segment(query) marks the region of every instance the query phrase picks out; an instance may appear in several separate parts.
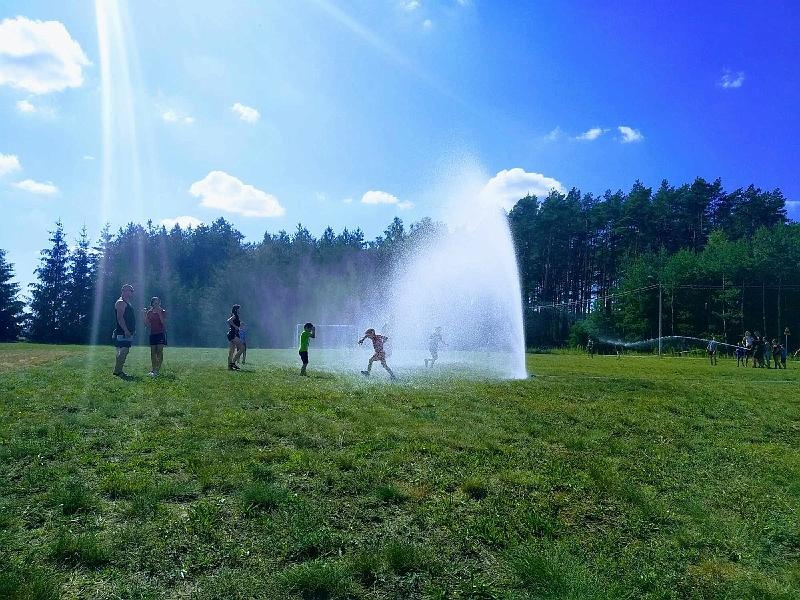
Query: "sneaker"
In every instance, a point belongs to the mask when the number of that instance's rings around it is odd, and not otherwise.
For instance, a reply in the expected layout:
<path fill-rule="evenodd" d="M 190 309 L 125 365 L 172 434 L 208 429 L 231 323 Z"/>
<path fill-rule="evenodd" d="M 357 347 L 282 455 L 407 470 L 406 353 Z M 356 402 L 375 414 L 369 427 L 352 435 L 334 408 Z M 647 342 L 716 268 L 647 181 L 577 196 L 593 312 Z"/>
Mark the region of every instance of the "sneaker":
<path fill-rule="evenodd" d="M 239 371 L 240 369 L 240 368 L 236 363 L 232 363 L 231 366 L 233 370 Z"/>
<path fill-rule="evenodd" d="M 148 373 L 149 378 L 150 377 L 154 377 L 156 376 L 156 372 L 152 370 Z"/>
<path fill-rule="evenodd" d="M 361 374 L 368 377 L 370 376 L 370 372 L 362 369 Z"/>
<path fill-rule="evenodd" d="M 234 370 L 234 366 L 233 363 L 229 363 L 228 366 L 228 370 Z"/>
<path fill-rule="evenodd" d="M 395 381 L 398 379 L 395 375 L 391 375 L 390 378 L 390 380 Z"/>

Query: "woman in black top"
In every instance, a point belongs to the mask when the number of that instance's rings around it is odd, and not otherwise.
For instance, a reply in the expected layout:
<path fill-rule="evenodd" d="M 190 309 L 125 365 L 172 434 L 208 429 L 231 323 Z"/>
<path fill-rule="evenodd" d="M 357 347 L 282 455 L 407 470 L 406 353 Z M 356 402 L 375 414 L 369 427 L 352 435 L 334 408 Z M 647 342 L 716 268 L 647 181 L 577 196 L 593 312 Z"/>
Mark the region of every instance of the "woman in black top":
<path fill-rule="evenodd" d="M 240 305 L 236 304 L 232 308 L 232 312 L 227 321 L 229 328 L 227 335 L 229 343 L 228 366 L 229 370 L 239 370 L 237 363 L 242 353 L 244 348 L 239 336 L 239 330 L 242 324 L 239 315 Z"/>

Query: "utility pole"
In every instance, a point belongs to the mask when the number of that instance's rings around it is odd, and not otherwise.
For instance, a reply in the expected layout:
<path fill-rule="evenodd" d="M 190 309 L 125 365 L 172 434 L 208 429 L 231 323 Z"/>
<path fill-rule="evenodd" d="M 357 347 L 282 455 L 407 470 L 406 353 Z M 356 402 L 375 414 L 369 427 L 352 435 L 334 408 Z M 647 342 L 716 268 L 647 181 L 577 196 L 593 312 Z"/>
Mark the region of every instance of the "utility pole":
<path fill-rule="evenodd" d="M 662 355 L 662 285 L 659 280 L 659 304 L 658 327 L 658 355 L 660 359 Z"/>

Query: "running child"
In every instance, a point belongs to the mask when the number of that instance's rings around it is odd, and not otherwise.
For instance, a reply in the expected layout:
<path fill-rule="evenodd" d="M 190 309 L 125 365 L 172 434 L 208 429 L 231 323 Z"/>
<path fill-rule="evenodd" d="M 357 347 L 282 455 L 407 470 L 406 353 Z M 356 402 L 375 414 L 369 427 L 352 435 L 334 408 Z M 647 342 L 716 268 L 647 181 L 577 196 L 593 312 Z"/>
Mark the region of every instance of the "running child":
<path fill-rule="evenodd" d="M 315 338 L 315 326 L 310 322 L 306 322 L 299 338 L 299 355 L 302 362 L 302 366 L 300 372 L 300 376 L 307 376 L 306 370 L 309 362 L 308 355 L 308 351 L 310 339 Z"/>
<path fill-rule="evenodd" d="M 368 338 L 372 341 L 374 352 L 373 356 L 369 360 L 367 370 L 361 371 L 362 374 L 368 377 L 371 373 L 371 369 L 374 361 L 379 361 L 389 374 L 391 379 L 395 381 L 396 377 L 386 362 L 386 356 L 384 348 L 384 344 L 388 339 L 388 337 L 377 334 L 373 328 L 368 328 L 364 335 L 359 341 L 359 345 L 363 344 L 364 340 Z"/>
<path fill-rule="evenodd" d="M 429 338 L 429 350 L 431 355 L 431 359 L 424 359 L 425 367 L 432 367 L 438 358 L 438 350 L 439 344 L 447 345 L 444 341 L 441 333 L 442 329 L 441 327 L 436 327 L 433 333 Z"/>

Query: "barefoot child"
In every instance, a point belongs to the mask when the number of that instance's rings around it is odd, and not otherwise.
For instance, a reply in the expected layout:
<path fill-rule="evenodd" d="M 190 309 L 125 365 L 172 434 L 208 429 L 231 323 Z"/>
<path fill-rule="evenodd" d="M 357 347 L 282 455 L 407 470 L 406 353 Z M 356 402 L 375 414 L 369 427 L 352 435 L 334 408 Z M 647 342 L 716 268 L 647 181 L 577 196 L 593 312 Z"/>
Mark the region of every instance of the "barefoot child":
<path fill-rule="evenodd" d="M 302 366 L 300 372 L 300 376 L 307 376 L 306 371 L 309 362 L 308 355 L 308 351 L 310 340 L 311 338 L 315 338 L 315 326 L 310 322 L 304 324 L 303 331 L 300 333 L 299 352 L 298 352 L 302 362 Z"/>
<path fill-rule="evenodd" d="M 366 376 L 370 376 L 372 366 L 374 361 L 379 361 L 389 374 L 392 380 L 396 379 L 395 375 L 386 363 L 386 355 L 384 349 L 384 345 L 388 338 L 388 337 L 377 334 L 374 329 L 371 328 L 366 330 L 365 335 L 357 342 L 361 345 L 365 339 L 370 338 L 373 344 L 374 352 L 373 356 L 369 360 L 367 370 L 360 372 Z"/>
<path fill-rule="evenodd" d="M 424 361 L 426 367 L 432 367 L 438 358 L 438 350 L 439 344 L 447 345 L 444 341 L 441 333 L 442 329 L 441 327 L 436 327 L 433 333 L 429 338 L 429 349 L 431 356 L 431 358 Z"/>

